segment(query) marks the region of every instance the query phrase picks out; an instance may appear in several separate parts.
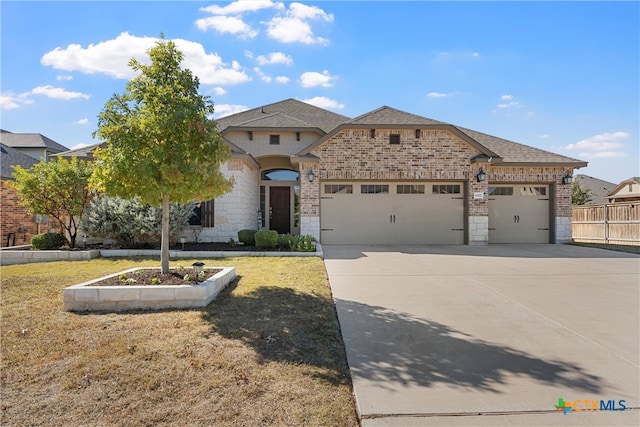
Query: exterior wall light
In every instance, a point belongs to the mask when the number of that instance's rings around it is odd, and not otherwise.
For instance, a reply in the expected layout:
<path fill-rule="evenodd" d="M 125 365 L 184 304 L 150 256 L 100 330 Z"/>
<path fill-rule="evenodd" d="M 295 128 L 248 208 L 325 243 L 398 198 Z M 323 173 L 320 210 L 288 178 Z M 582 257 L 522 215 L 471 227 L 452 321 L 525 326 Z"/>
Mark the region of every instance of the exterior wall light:
<path fill-rule="evenodd" d="M 477 175 L 477 181 L 480 182 L 485 181 L 486 177 L 486 173 L 481 167 Z"/>
<path fill-rule="evenodd" d="M 313 182 L 315 177 L 315 175 L 312 169 L 310 169 L 308 173 L 308 178 L 309 182 Z"/>
<path fill-rule="evenodd" d="M 563 184 L 571 184 L 572 182 L 572 175 L 568 172 L 567 171 L 565 175 L 562 179 Z"/>

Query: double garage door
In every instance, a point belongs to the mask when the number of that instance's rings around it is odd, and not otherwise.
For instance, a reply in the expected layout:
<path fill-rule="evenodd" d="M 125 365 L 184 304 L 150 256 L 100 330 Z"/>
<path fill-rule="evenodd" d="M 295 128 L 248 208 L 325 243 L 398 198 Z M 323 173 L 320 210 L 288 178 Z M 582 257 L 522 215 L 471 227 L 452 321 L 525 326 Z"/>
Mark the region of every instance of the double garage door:
<path fill-rule="evenodd" d="M 321 183 L 321 240 L 323 244 L 463 244 L 465 239 L 464 184 L 459 182 L 326 182 Z M 540 184 L 490 185 L 488 193 L 489 243 L 550 243 L 549 186 Z"/>
<path fill-rule="evenodd" d="M 321 187 L 321 240 L 324 244 L 464 244 L 464 184 L 457 182 L 367 182 L 322 182 Z"/>

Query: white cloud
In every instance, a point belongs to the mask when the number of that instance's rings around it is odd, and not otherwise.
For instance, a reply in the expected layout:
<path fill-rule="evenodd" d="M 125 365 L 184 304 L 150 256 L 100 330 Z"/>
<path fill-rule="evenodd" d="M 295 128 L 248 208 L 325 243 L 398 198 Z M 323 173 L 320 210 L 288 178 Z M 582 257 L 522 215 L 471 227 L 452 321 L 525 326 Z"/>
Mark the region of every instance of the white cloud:
<path fill-rule="evenodd" d="M 587 159 L 610 158 L 620 158 L 627 157 L 627 153 L 624 151 L 625 145 L 622 141 L 626 140 L 631 135 L 623 131 L 617 131 L 611 133 L 607 132 L 595 135 L 591 137 L 582 140 L 574 144 L 569 144 L 562 148 L 566 150 L 580 150 L 578 157 Z"/>
<path fill-rule="evenodd" d="M 283 84 L 287 84 L 290 80 L 288 77 L 284 76 L 277 76 L 275 79 L 276 83 Z"/>
<path fill-rule="evenodd" d="M 87 118 L 83 118 L 81 119 L 74 123 L 81 125 L 84 125 L 89 124 L 89 119 Z"/>
<path fill-rule="evenodd" d="M 263 81 L 267 83 L 270 83 L 272 80 L 272 78 L 264 73 L 260 68 L 261 67 L 254 67 L 254 71 L 261 79 Z"/>
<path fill-rule="evenodd" d="M 565 149 L 570 150 L 576 149 L 594 151 L 603 152 L 624 147 L 624 144 L 616 141 L 627 139 L 629 136 L 628 132 L 618 131 L 611 133 L 602 133 L 580 141 L 574 144 L 570 144 L 564 147 Z"/>
<path fill-rule="evenodd" d="M 58 75 L 56 78 L 57 81 L 69 81 L 73 80 L 73 76 L 69 75 Z"/>
<path fill-rule="evenodd" d="M 127 64 L 132 57 L 143 63 L 149 63 L 147 51 L 152 48 L 158 39 L 150 37 L 139 37 L 123 32 L 114 39 L 92 44 L 85 48 L 78 44 L 72 44 L 64 48 L 58 47 L 44 55 L 41 59 L 41 64 L 58 69 L 68 71 L 77 71 L 87 74 L 103 74 L 122 79 L 131 79 L 136 75 Z M 242 69 L 237 62 L 233 62 L 230 68 L 217 53 L 207 53 L 201 44 L 181 39 L 174 39 L 176 46 L 184 55 L 183 67 L 188 68 L 199 78 L 202 84 L 215 84 L 219 85 L 244 83 L 251 79 Z"/>
<path fill-rule="evenodd" d="M 215 87 L 213 90 L 213 93 L 218 96 L 224 95 L 228 92 L 223 88 L 219 87 Z"/>
<path fill-rule="evenodd" d="M 205 31 L 211 28 L 222 34 L 228 33 L 237 36 L 242 39 L 254 38 L 258 35 L 258 31 L 254 29 L 238 17 L 224 16 L 214 16 L 212 17 L 204 18 L 196 20 L 196 25 L 200 30 Z"/>
<path fill-rule="evenodd" d="M 250 108 L 244 105 L 230 104 L 216 104 L 215 107 L 215 112 L 214 117 L 218 118 L 226 116 L 240 112 L 245 111 Z"/>
<path fill-rule="evenodd" d="M 6 92 L 0 95 L 0 109 L 5 110 L 9 110 L 16 109 L 20 108 L 25 105 L 32 104 L 33 102 L 29 97 L 30 93 L 28 92 L 16 95 L 11 92 Z"/>
<path fill-rule="evenodd" d="M 273 39 L 285 43 L 292 43 L 299 42 L 305 44 L 320 44 L 324 45 L 328 44 L 328 40 L 322 37 L 315 36 L 309 22 L 313 20 L 318 21 L 333 22 L 334 16 L 315 6 L 310 6 L 300 3 L 292 3 L 284 16 L 276 16 L 267 22 L 267 35 Z"/>
<path fill-rule="evenodd" d="M 93 144 L 81 143 L 79 143 L 70 148 L 70 150 L 76 150 L 82 148 L 87 147 Z"/>
<path fill-rule="evenodd" d="M 537 136 L 539 137 L 537 138 L 546 139 L 550 138 L 550 135 L 548 134 L 542 134 Z"/>
<path fill-rule="evenodd" d="M 427 94 L 428 97 L 435 98 L 441 98 L 450 96 L 450 94 L 437 92 L 431 92 Z"/>
<path fill-rule="evenodd" d="M 78 99 L 89 99 L 90 95 L 79 92 L 66 91 L 65 89 L 51 86 L 52 85 L 47 85 L 43 86 L 39 86 L 31 90 L 31 93 L 37 95 L 43 95 L 55 99 L 67 100 Z"/>
<path fill-rule="evenodd" d="M 501 103 L 497 104 L 498 109 L 499 108 L 506 109 L 515 107 L 521 104 L 520 103 L 520 102 L 515 100 L 513 96 L 514 95 L 506 94 L 508 95 L 503 95 L 500 97 Z"/>
<path fill-rule="evenodd" d="M 265 56 L 261 54 L 255 58 L 259 65 L 276 64 L 285 64 L 289 65 L 293 63 L 292 57 L 281 52 L 272 52 Z"/>
<path fill-rule="evenodd" d="M 623 152 L 607 151 L 601 152 L 584 152 L 579 154 L 578 157 L 587 159 L 610 158 L 622 158 L 627 157 L 627 154 Z"/>
<path fill-rule="evenodd" d="M 247 12 L 255 12 L 264 9 L 270 8 L 283 9 L 284 5 L 280 2 L 275 2 L 268 0 L 239 0 L 224 6 L 213 5 L 201 8 L 199 9 L 202 11 L 208 12 L 215 15 L 235 15 Z"/>
<path fill-rule="evenodd" d="M 343 109 L 345 106 L 337 101 L 326 97 L 320 96 L 302 100 L 301 101 L 315 106 L 320 108 L 331 109 Z"/>
<path fill-rule="evenodd" d="M 337 78 L 335 76 L 331 76 L 327 70 L 325 70 L 321 73 L 317 72 L 307 72 L 303 73 L 300 77 L 300 81 L 303 87 L 307 88 L 312 87 L 320 86 L 328 88 L 333 86 L 333 82 L 331 82 Z"/>

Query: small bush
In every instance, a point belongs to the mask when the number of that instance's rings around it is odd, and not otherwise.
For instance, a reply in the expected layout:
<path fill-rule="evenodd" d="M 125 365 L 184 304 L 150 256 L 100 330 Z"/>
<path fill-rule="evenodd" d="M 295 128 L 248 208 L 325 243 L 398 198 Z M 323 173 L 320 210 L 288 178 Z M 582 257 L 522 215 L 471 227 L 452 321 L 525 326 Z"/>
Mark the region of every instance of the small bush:
<path fill-rule="evenodd" d="M 278 235 L 277 247 L 281 250 L 290 250 L 291 242 L 291 240 L 295 238 L 296 237 L 289 234 Z"/>
<path fill-rule="evenodd" d="M 32 246 L 36 249 L 42 250 L 53 249 L 57 249 L 63 246 L 68 243 L 64 235 L 57 233 L 45 233 L 43 234 L 39 234 L 32 237 L 31 242 Z"/>
<path fill-rule="evenodd" d="M 297 244 L 293 250 L 301 252 L 312 252 L 316 250 L 315 239 L 310 235 L 302 235 L 297 242 Z"/>
<path fill-rule="evenodd" d="M 255 243 L 258 248 L 267 249 L 273 248 L 277 246 L 278 242 L 278 235 L 277 231 L 273 230 L 260 230 L 255 233 Z"/>
<path fill-rule="evenodd" d="M 248 229 L 243 229 L 238 232 L 238 238 L 239 242 L 243 243 L 243 244 L 251 246 L 256 244 L 255 235 L 257 231 L 258 230 Z"/>

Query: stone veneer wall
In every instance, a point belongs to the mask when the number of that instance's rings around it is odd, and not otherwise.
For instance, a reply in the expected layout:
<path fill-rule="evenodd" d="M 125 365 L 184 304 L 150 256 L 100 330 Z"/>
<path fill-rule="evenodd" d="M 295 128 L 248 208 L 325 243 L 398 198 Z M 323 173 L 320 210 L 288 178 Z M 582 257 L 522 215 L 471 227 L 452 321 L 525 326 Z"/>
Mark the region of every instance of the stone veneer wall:
<path fill-rule="evenodd" d="M 451 132 L 444 130 L 422 130 L 420 138 L 416 138 L 414 129 L 376 129 L 375 138 L 370 138 L 370 129 L 345 129 L 314 150 L 313 154 L 320 158 L 320 163 L 301 163 L 301 234 L 320 235 L 320 180 L 435 180 L 468 182 L 467 194 L 468 234 L 470 244 L 486 244 L 488 240 L 488 183 L 525 182 L 538 182 L 550 184 L 550 197 L 554 198 L 553 207 L 555 218 L 554 224 L 557 242 L 566 241 L 566 218 L 571 219 L 571 185 L 562 185 L 562 178 L 568 169 L 560 167 L 545 168 L 541 167 L 504 167 L 488 164 L 471 164 L 470 159 L 480 153 Z M 487 173 L 487 181 L 477 182 L 476 175 L 481 165 Z M 400 134 L 400 145 L 389 144 L 389 134 Z M 308 182 L 307 176 L 309 168 L 314 169 L 315 179 L 313 183 Z M 484 198 L 475 200 L 473 195 L 477 192 L 483 192 Z"/>
<path fill-rule="evenodd" d="M 221 170 L 225 177 L 233 177 L 235 181 L 232 191 L 215 199 L 214 228 L 203 228 L 198 240 L 202 242 L 227 242 L 231 238 L 237 241 L 237 232 L 242 229 L 256 229 L 259 204 L 259 182 L 260 174 L 258 170 L 252 168 L 242 160 L 232 160 L 221 166 Z"/>

